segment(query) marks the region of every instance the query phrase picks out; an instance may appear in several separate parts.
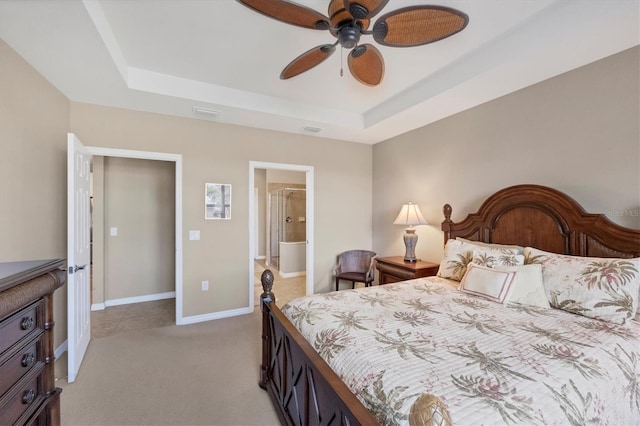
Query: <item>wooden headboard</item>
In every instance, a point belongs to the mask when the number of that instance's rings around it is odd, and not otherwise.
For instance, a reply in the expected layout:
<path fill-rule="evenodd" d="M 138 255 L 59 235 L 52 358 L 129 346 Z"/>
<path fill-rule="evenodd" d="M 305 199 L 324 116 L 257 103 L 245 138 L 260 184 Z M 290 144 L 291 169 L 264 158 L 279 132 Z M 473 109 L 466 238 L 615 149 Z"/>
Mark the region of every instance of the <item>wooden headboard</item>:
<path fill-rule="evenodd" d="M 505 188 L 488 197 L 476 213 L 470 214 L 462 221 L 455 223 L 451 220 L 452 207 L 448 204 L 443 207 L 445 219 L 442 223 L 445 244 L 450 238 L 459 237 L 482 242 L 528 246 L 551 252 L 578 256 L 627 258 L 640 257 L 640 230 L 629 229 L 613 223 L 602 214 L 589 214 L 573 199 L 560 191 L 540 185 L 525 184 Z"/>

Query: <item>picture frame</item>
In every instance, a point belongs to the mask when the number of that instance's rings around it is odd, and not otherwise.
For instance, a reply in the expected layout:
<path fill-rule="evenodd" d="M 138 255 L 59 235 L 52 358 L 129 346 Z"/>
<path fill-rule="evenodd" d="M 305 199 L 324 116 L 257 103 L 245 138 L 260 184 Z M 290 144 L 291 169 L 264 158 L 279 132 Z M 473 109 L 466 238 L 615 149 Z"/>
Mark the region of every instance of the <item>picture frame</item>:
<path fill-rule="evenodd" d="M 211 183 L 205 183 L 205 220 L 231 220 L 231 200 L 232 186 L 231 184 Z"/>

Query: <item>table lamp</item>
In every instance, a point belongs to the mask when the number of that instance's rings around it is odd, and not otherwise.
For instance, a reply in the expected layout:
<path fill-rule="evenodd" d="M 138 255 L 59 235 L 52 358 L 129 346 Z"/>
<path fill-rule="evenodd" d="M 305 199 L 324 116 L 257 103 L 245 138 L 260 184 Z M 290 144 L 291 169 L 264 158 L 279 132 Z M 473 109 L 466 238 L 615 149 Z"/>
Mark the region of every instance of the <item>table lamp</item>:
<path fill-rule="evenodd" d="M 415 248 L 418 238 L 413 227 L 415 225 L 429 224 L 422 215 L 418 206 L 410 202 L 403 205 L 399 214 L 393 223 L 397 225 L 403 225 L 408 226 L 403 237 L 406 250 L 404 261 L 413 262 L 417 261 L 415 254 Z"/>

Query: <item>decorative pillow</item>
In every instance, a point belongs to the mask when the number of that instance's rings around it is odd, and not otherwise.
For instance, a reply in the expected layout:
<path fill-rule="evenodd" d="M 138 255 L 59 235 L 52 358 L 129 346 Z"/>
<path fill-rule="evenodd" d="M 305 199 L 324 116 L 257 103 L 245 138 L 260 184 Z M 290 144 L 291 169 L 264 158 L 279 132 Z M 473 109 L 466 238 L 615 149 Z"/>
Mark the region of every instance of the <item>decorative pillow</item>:
<path fill-rule="evenodd" d="M 461 281 L 459 289 L 463 292 L 480 296 L 502 304 L 509 295 L 515 280 L 516 272 L 512 271 L 503 271 L 496 269 L 489 268 L 472 263 L 470 263 L 467 268 L 466 272 Z"/>
<path fill-rule="evenodd" d="M 619 324 L 623 324 L 634 318 L 638 307 L 640 287 L 640 258 L 628 259 L 584 257 L 563 255 L 547 252 L 526 246 L 525 251 L 525 258 L 531 263 L 540 263 L 542 267 L 543 280 L 548 300 L 552 307 L 588 317 Z"/>
<path fill-rule="evenodd" d="M 533 265 L 510 266 L 502 266 L 497 269 L 505 271 L 516 271 L 516 277 L 511 292 L 505 302 L 508 303 L 514 303 L 545 308 L 550 308 L 547 298 L 543 281 L 542 272 L 542 268 L 540 264 L 531 264 Z"/>
<path fill-rule="evenodd" d="M 465 274 L 467 266 L 473 259 L 475 251 L 478 256 L 482 256 L 486 254 L 517 254 L 517 249 L 494 249 L 486 248 L 452 239 L 446 242 L 444 253 L 444 257 L 440 265 L 438 276 L 442 278 L 446 278 L 460 281 Z"/>
<path fill-rule="evenodd" d="M 483 251 L 474 250 L 473 252 L 472 263 L 491 268 L 498 268 L 504 266 L 515 266 L 524 265 L 524 256 L 519 254 L 505 253 L 503 250 L 487 249 Z"/>
<path fill-rule="evenodd" d="M 507 249 L 516 250 L 518 254 L 523 255 L 524 247 L 516 245 L 509 245 L 489 243 L 482 242 L 464 239 L 464 238 L 457 237 L 456 240 L 465 243 L 478 246 L 485 248 L 500 249 Z"/>

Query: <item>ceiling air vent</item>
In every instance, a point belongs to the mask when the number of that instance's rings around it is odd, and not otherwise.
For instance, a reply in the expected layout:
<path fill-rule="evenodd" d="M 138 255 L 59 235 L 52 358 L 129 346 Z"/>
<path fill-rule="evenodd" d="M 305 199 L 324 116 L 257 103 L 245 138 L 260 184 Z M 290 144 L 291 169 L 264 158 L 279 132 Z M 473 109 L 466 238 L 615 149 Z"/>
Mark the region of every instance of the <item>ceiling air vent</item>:
<path fill-rule="evenodd" d="M 217 117 L 220 112 L 220 111 L 215 110 L 206 108 L 198 107 L 193 107 L 193 113 L 198 116 L 203 117 L 209 118 L 213 118 Z"/>
<path fill-rule="evenodd" d="M 302 129 L 306 132 L 313 133 L 317 133 L 321 131 L 322 129 L 319 127 L 310 126 L 306 126 Z"/>

